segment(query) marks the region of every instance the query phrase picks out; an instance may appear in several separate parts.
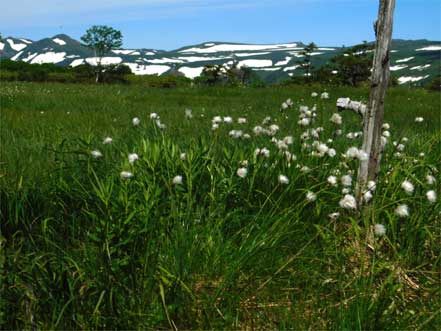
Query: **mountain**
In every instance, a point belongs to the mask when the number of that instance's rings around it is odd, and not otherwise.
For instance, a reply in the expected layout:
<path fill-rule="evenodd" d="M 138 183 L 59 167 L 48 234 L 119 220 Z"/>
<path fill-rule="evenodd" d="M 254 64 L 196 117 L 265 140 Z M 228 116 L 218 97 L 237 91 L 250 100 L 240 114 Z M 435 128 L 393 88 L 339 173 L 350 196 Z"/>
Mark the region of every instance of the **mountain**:
<path fill-rule="evenodd" d="M 191 78 L 199 76 L 205 64 L 232 64 L 234 59 L 239 62 L 239 66 L 245 65 L 253 69 L 267 82 L 276 82 L 294 76 L 302 75 L 297 62 L 301 57 L 300 52 L 305 45 L 300 42 L 264 45 L 221 42 L 207 42 L 170 51 L 147 49 L 125 49 L 113 50 L 103 58 L 102 64 L 114 64 L 123 63 L 129 66 L 136 75 L 151 74 L 161 75 L 176 70 Z M 20 38 L 9 37 L 0 42 L 0 57 L 32 63 L 52 63 L 63 66 L 77 66 L 84 63 L 95 64 L 97 60 L 91 50 L 78 41 L 73 39 L 66 35 L 62 34 L 36 41 Z M 441 42 L 424 40 L 394 40 L 392 45 L 391 60 L 391 70 L 393 75 L 397 76 L 400 84 L 421 84 L 427 82 L 441 72 Z M 319 47 L 313 54 L 315 66 L 320 66 L 326 63 L 334 56 L 343 50 L 341 47 Z"/>

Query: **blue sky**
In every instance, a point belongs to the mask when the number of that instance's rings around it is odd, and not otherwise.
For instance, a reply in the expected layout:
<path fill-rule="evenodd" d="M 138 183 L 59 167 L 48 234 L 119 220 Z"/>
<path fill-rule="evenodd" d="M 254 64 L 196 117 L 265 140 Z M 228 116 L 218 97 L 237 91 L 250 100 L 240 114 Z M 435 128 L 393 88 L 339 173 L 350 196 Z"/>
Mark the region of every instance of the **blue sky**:
<path fill-rule="evenodd" d="M 36 40 L 62 33 L 78 39 L 90 25 L 97 24 L 109 25 L 123 32 L 125 48 L 151 48 L 171 50 L 187 45 L 210 41 L 223 41 L 253 43 L 276 43 L 296 41 L 308 42 L 313 41 L 322 46 L 350 45 L 374 38 L 372 25 L 377 15 L 378 0 L 17 0 L 9 2 L 0 13 L 0 31 L 3 36 L 25 37 Z M 441 40 L 441 0 L 397 0 L 395 16 L 394 38 Z"/>

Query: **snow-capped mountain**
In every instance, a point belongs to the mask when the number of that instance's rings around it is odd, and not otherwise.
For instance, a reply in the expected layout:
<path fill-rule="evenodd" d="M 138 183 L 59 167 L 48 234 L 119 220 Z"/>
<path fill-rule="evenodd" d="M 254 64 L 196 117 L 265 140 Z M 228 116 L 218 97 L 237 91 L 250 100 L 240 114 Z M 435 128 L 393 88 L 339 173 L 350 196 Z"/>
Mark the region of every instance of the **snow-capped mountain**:
<path fill-rule="evenodd" d="M 176 70 L 190 78 L 198 77 L 206 64 L 229 64 L 236 60 L 240 66 L 248 66 L 258 73 L 266 82 L 273 82 L 293 76 L 303 75 L 298 63 L 304 44 L 298 42 L 262 45 L 219 42 L 208 42 L 197 45 L 193 45 L 170 51 L 147 49 L 125 49 L 113 50 L 102 59 L 102 64 L 115 64 L 122 63 L 128 65 L 136 75 L 152 74 L 161 75 Z M 0 57 L 31 63 L 52 63 L 63 66 L 77 66 L 85 63 L 94 64 L 98 61 L 91 50 L 78 41 L 73 39 L 66 35 L 57 35 L 51 38 L 47 38 L 37 41 L 32 41 L 28 39 L 7 37 L 0 44 Z M 424 40 L 407 41 L 403 40 L 394 40 L 391 58 L 391 71 L 398 77 L 400 84 L 419 83 L 424 82 L 432 78 L 440 72 L 440 66 L 441 42 Z M 315 67 L 324 64 L 341 51 L 341 47 L 319 47 L 313 54 Z"/>

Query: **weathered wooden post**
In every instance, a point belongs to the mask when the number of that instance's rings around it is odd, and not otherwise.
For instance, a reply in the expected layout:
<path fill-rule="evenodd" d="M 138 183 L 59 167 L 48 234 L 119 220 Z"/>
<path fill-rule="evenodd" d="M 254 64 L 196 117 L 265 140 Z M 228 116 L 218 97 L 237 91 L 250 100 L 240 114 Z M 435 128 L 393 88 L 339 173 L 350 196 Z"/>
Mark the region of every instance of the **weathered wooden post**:
<path fill-rule="evenodd" d="M 376 43 L 373 64 L 373 69 L 371 81 L 371 88 L 368 106 L 364 119 L 363 136 L 363 143 L 362 148 L 369 156 L 367 160 L 362 160 L 359 167 L 357 183 L 357 201 L 360 207 L 363 203 L 363 193 L 369 180 L 376 181 L 379 170 L 382 151 L 381 141 L 381 137 L 384 113 L 384 102 L 385 96 L 389 82 L 390 73 L 389 66 L 389 56 L 392 38 L 393 22 L 393 17 L 395 5 L 395 0 L 380 0 L 378 19 L 375 24 Z"/>

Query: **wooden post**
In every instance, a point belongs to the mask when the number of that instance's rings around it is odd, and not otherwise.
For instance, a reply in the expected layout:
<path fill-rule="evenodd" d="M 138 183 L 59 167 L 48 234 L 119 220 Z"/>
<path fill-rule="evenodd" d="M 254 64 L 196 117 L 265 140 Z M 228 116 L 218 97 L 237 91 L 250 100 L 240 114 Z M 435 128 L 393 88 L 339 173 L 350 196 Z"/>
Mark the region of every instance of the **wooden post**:
<path fill-rule="evenodd" d="M 395 0 L 380 0 L 378 19 L 375 25 L 376 42 L 375 51 L 373 62 L 373 69 L 371 81 L 371 88 L 368 106 L 365 116 L 363 131 L 363 143 L 362 148 L 369 156 L 369 158 L 360 162 L 357 183 L 357 202 L 360 207 L 363 203 L 363 193 L 369 180 L 376 181 L 379 170 L 382 151 L 381 142 L 381 135 L 384 113 L 384 102 L 385 96 L 389 82 L 390 73 L 389 66 L 389 56 L 392 38 L 393 22 L 393 17 L 395 5 Z"/>

